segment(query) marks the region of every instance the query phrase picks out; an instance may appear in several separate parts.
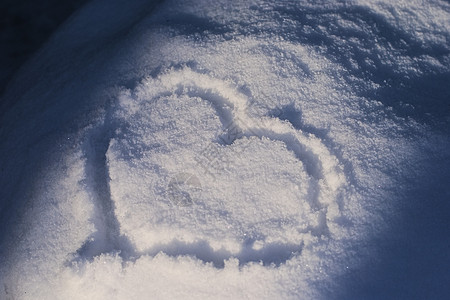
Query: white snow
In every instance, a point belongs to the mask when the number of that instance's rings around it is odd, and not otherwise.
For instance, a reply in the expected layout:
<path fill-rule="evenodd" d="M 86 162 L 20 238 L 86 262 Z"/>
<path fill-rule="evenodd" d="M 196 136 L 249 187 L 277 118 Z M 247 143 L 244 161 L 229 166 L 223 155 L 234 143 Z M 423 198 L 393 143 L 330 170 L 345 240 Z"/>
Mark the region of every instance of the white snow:
<path fill-rule="evenodd" d="M 423 183 L 422 193 L 436 189 L 449 196 L 448 187 L 421 178 L 441 167 L 440 182 L 445 182 L 450 168 L 448 125 L 450 120 L 444 92 L 427 95 L 407 91 L 420 81 L 432 86 L 432 76 L 444 79 L 450 67 L 450 5 L 440 1 L 421 2 L 357 1 L 350 2 L 272 1 L 98 1 L 92 1 L 64 26 L 16 78 L 16 82 L 4 95 L 0 130 L 1 148 L 1 182 L 0 299 L 313 299 L 341 297 L 346 293 L 340 289 L 341 279 L 371 261 L 380 260 L 376 242 L 397 225 L 416 185 Z"/>

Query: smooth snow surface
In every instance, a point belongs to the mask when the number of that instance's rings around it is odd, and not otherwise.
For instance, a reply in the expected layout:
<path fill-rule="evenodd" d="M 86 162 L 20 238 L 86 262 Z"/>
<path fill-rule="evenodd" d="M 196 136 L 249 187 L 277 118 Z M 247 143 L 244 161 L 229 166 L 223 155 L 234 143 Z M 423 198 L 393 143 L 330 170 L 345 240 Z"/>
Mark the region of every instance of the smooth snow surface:
<path fill-rule="evenodd" d="M 386 240 L 395 240 L 411 229 L 407 212 L 417 212 L 424 202 L 448 208 L 450 164 L 449 113 L 450 6 L 444 1 L 354 1 L 350 2 L 310 1 L 104 1 L 91 1 L 56 34 L 19 75 L 2 100 L 1 123 L 1 232 L 0 299 L 304 299 L 377 297 L 377 290 L 354 290 L 354 277 L 363 285 L 373 265 L 385 259 Z M 421 295 L 407 290 L 387 291 L 392 298 Z M 434 284 L 438 292 L 423 295 L 444 295 L 444 287 Z M 383 275 L 373 274 L 374 286 L 380 285 Z M 445 251 L 447 236 L 438 246 Z M 448 254 L 439 264 L 448 266 Z M 406 233 L 406 242 L 416 241 Z"/>

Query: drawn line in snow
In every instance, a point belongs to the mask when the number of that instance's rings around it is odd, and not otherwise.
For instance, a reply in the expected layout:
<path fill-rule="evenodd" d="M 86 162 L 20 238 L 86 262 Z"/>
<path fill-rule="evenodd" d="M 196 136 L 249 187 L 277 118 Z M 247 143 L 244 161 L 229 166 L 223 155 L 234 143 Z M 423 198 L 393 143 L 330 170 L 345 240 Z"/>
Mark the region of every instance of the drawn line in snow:
<path fill-rule="evenodd" d="M 81 258 L 90 260 L 103 253 L 117 253 L 123 258 L 127 258 L 135 255 L 135 250 L 128 238 L 120 233 L 120 225 L 115 213 L 115 206 L 111 194 L 109 184 L 109 174 L 106 155 L 111 139 L 111 130 L 109 124 L 103 124 L 92 129 L 84 146 L 84 154 L 86 158 L 86 165 L 85 169 L 86 177 L 86 187 L 91 196 L 94 205 L 93 222 L 96 230 L 76 252 L 77 254 L 76 260 Z"/>
<path fill-rule="evenodd" d="M 266 117 L 256 118 L 248 116 L 247 109 L 249 105 L 247 97 L 235 89 L 232 85 L 204 74 L 197 73 L 188 68 L 172 71 L 144 81 L 144 85 L 151 85 L 149 101 L 174 94 L 180 96 L 197 97 L 210 103 L 216 112 L 222 124 L 223 132 L 211 146 L 229 147 L 237 140 L 247 137 L 246 142 L 251 143 L 251 137 L 263 138 L 284 143 L 287 150 L 291 151 L 303 165 L 310 178 L 309 183 L 307 201 L 317 217 L 317 224 L 308 227 L 312 235 L 327 234 L 328 206 L 335 205 L 335 197 L 339 189 L 345 182 L 345 177 L 339 167 L 339 161 L 331 154 L 321 140 L 311 133 L 306 134 L 289 122 L 276 117 Z M 167 244 L 155 244 L 147 251 L 140 253 L 120 231 L 120 224 L 115 214 L 114 203 L 110 196 L 108 168 L 105 155 L 109 145 L 110 137 L 105 139 L 105 133 L 101 130 L 97 132 L 93 131 L 90 143 L 87 148 L 87 172 L 91 178 L 86 178 L 94 183 L 92 187 L 97 215 L 95 222 L 98 232 L 76 252 L 83 258 L 92 258 L 103 253 L 120 253 L 124 260 L 133 260 L 143 255 L 153 256 L 161 252 L 171 256 L 187 255 L 196 257 L 205 262 L 210 262 L 217 267 L 223 267 L 224 260 L 231 258 L 238 258 L 241 265 L 251 262 L 260 262 L 265 265 L 274 264 L 278 266 L 301 252 L 302 245 L 275 243 L 261 245 L 255 248 L 256 241 L 246 240 L 242 245 L 240 252 L 232 253 L 226 250 L 213 250 L 207 240 L 198 240 L 193 243 L 184 243 L 175 239 Z M 172 203 L 177 206 L 192 206 L 195 202 L 195 193 L 201 192 L 201 183 L 196 175 L 182 172 L 175 175 L 167 184 L 167 194 Z M 211 163 L 202 166 L 206 169 L 211 168 Z"/>
<path fill-rule="evenodd" d="M 253 262 L 260 263 L 265 266 L 274 265 L 278 267 L 292 257 L 301 253 L 303 245 L 276 243 L 269 243 L 265 245 L 260 245 L 260 241 L 250 239 L 244 242 L 241 251 L 233 253 L 224 249 L 214 250 L 207 240 L 200 240 L 190 243 L 183 242 L 176 239 L 166 244 L 156 245 L 141 255 L 155 256 L 159 253 L 163 253 L 169 256 L 175 257 L 182 256 L 189 256 L 194 257 L 206 263 L 212 263 L 215 268 L 223 268 L 226 260 L 233 258 L 238 259 L 240 266 Z"/>

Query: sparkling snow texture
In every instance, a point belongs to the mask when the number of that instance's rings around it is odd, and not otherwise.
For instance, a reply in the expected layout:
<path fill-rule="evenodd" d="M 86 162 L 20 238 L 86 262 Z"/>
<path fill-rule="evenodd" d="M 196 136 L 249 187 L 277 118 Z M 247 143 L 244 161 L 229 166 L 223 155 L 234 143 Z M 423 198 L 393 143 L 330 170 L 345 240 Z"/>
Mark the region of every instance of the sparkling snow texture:
<path fill-rule="evenodd" d="M 415 192 L 426 194 L 433 188 L 436 200 L 450 196 L 448 187 L 432 183 L 449 177 L 449 110 L 445 91 L 450 63 L 450 6 L 442 1 L 354 1 L 350 2 L 310 1 L 115 1 L 92 1 L 56 33 L 16 79 L 16 83 L 5 93 L 1 118 L 1 232 L 0 299 L 309 299 L 342 297 L 341 280 L 370 261 L 381 260 L 376 243 L 403 219 L 402 212 Z"/>

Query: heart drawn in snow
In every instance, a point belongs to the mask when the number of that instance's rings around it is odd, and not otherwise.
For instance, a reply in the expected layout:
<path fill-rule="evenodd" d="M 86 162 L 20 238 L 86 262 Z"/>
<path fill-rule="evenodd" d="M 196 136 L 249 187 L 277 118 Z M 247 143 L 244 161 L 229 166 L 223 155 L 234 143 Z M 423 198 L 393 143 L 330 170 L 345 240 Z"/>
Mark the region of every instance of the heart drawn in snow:
<path fill-rule="evenodd" d="M 249 100 L 232 83 L 186 68 L 169 70 L 155 78 L 146 79 L 132 91 L 122 92 L 114 118 L 120 124 L 107 152 L 111 193 L 120 230 L 135 245 L 137 253 L 154 255 L 161 251 L 171 255 L 191 255 L 218 266 L 223 265 L 223 260 L 232 257 L 238 258 L 241 264 L 258 260 L 265 264 L 279 264 L 300 253 L 303 246 L 318 236 L 331 234 L 336 224 L 332 221 L 341 215 L 336 200 L 346 181 L 338 161 L 318 138 L 293 127 L 290 123 L 279 118 L 263 116 L 255 117 L 248 114 Z"/>

